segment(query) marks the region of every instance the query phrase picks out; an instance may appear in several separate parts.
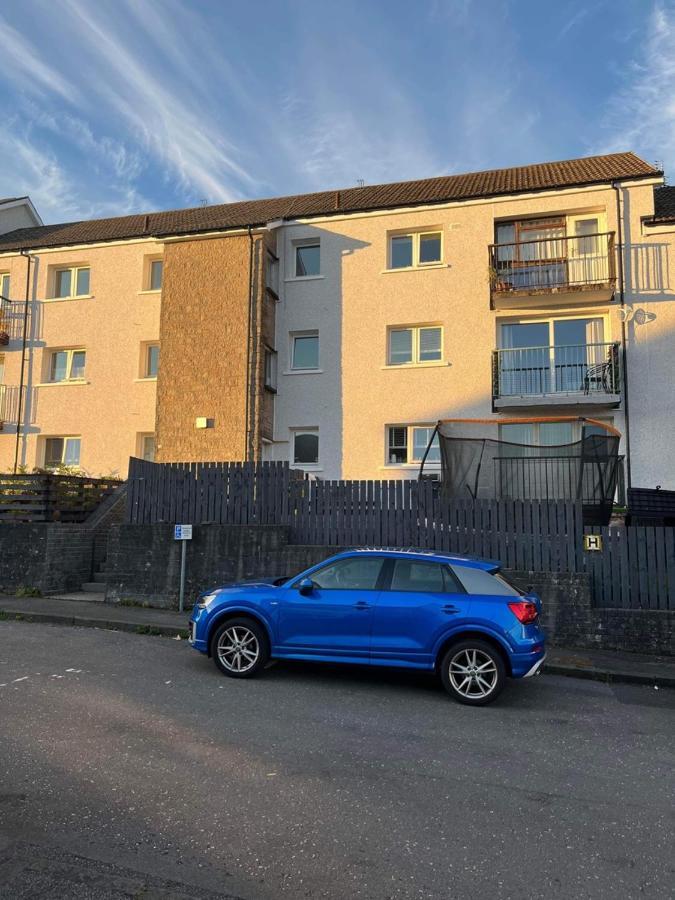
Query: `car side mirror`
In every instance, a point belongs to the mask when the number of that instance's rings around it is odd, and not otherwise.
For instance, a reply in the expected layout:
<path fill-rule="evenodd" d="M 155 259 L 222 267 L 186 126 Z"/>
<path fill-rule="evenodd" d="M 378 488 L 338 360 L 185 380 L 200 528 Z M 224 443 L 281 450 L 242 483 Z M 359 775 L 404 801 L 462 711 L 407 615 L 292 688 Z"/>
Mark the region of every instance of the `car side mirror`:
<path fill-rule="evenodd" d="M 314 589 L 314 584 L 310 578 L 304 577 L 298 584 L 298 589 L 301 594 L 306 595 L 310 594 Z"/>

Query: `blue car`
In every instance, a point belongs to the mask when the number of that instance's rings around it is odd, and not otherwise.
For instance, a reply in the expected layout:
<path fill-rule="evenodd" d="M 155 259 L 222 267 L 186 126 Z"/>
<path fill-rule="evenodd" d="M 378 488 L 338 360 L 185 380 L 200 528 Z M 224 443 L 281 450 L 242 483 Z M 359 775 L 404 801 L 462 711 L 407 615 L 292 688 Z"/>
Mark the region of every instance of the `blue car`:
<path fill-rule="evenodd" d="M 190 642 L 195 649 L 212 657 L 222 673 L 234 678 L 250 678 L 260 673 L 271 658 L 372 665 L 436 671 L 449 694 L 462 704 L 483 705 L 497 698 L 508 677 L 528 677 L 538 673 L 545 657 L 545 636 L 538 622 L 542 603 L 536 595 L 522 593 L 500 576 L 497 563 L 426 551 L 362 549 L 342 552 L 298 575 L 272 583 L 240 583 L 202 593 L 193 610 L 190 622 Z"/>

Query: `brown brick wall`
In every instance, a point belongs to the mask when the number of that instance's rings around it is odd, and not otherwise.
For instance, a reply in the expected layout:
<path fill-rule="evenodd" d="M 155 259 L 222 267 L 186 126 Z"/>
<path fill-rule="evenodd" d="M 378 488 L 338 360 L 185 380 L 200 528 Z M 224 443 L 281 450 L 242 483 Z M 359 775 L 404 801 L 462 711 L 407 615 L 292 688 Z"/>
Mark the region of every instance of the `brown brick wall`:
<path fill-rule="evenodd" d="M 255 458 L 259 457 L 261 404 L 256 402 L 262 386 L 261 320 L 264 293 L 263 237 L 254 235 L 254 311 L 251 347 L 251 384 L 247 384 L 247 346 L 249 307 L 249 274 L 250 246 L 248 234 L 166 244 L 160 331 L 160 360 L 157 391 L 157 461 L 229 461 L 246 459 L 246 391 L 253 388 L 249 412 L 251 432 L 249 453 Z M 197 416 L 213 419 L 213 427 L 199 430 L 194 426 Z"/>

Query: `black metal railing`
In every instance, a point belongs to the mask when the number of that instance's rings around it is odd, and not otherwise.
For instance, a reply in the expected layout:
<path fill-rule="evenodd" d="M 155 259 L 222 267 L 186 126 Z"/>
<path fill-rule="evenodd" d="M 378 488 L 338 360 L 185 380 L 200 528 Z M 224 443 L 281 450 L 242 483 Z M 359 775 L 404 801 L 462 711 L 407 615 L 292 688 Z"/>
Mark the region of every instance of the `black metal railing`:
<path fill-rule="evenodd" d="M 522 456 L 499 456 L 494 459 L 497 499 L 538 500 L 578 500 L 585 504 L 593 504 L 611 502 L 611 498 L 622 504 L 624 495 L 623 480 L 623 456 L 569 456 L 535 455 L 538 448 L 531 447 L 532 455 Z"/>
<path fill-rule="evenodd" d="M 517 397 L 557 395 L 571 393 L 617 395 L 621 390 L 621 356 L 618 342 L 493 350 L 492 374 L 494 399 Z"/>
<path fill-rule="evenodd" d="M 537 240 L 495 244 L 489 245 L 490 275 L 491 290 L 493 294 L 505 294 L 515 292 L 559 290 L 566 288 L 575 290 L 614 284 L 616 280 L 614 242 L 614 232 L 575 236 L 553 236 Z"/>

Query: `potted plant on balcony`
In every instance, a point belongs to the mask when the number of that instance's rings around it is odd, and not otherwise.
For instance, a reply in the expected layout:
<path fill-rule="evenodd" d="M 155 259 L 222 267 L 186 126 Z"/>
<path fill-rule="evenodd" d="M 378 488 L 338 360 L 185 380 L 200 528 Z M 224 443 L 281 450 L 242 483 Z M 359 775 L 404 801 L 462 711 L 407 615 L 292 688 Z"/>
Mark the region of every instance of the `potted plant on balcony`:
<path fill-rule="evenodd" d="M 491 287 L 494 291 L 501 292 L 511 289 L 512 285 L 509 281 L 505 280 L 502 274 L 494 266 L 490 265 L 488 271 L 489 280 Z"/>

